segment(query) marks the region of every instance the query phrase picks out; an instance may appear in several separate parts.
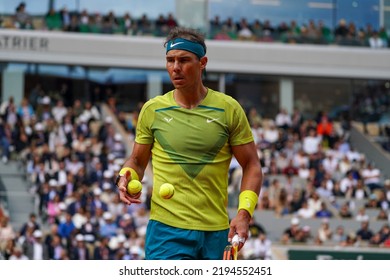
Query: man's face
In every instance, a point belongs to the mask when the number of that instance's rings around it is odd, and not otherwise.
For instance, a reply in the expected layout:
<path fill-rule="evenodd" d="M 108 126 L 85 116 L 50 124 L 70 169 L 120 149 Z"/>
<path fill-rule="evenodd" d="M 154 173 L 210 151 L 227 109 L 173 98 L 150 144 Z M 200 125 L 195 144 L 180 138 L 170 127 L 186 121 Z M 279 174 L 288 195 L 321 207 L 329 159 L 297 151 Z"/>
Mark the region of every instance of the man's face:
<path fill-rule="evenodd" d="M 196 55 L 190 52 L 182 50 L 172 50 L 167 53 L 166 58 L 166 67 L 174 87 L 178 89 L 183 88 L 188 88 L 196 84 L 201 81 L 202 72 L 206 66 L 207 62 L 207 58 L 205 57 L 198 59 Z"/>

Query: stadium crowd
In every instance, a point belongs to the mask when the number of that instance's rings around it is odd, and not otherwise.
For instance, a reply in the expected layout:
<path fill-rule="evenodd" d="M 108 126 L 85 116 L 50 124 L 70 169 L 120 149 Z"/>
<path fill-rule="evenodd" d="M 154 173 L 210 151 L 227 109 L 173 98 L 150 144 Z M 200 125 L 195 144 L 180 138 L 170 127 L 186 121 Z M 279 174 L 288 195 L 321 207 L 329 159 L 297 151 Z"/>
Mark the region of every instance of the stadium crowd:
<path fill-rule="evenodd" d="M 333 29 L 325 25 L 321 19 L 317 22 L 313 20 L 299 25 L 295 19 L 274 24 L 267 20 L 254 19 L 251 23 L 245 17 L 236 22 L 231 16 L 223 19 L 216 15 L 209 23 L 209 29 L 206 35 L 208 39 L 223 40 L 239 40 L 265 42 L 280 42 L 294 44 L 331 44 L 377 48 L 389 48 L 389 38 L 386 28 L 382 27 L 378 30 L 374 29 L 371 24 L 359 27 L 355 23 L 340 19 L 337 25 Z M 15 13 L 8 17 L 0 18 L 0 27 L 4 28 L 36 30 L 44 30 L 89 33 L 158 36 L 166 36 L 171 28 L 178 25 L 178 21 L 173 14 L 161 14 L 155 19 L 150 19 L 146 13 L 139 18 L 132 18 L 130 11 L 121 16 L 115 15 L 114 11 L 109 11 L 105 14 L 92 13 L 87 10 L 77 11 L 70 11 L 65 7 L 59 10 L 51 9 L 45 15 L 32 17 L 29 13 L 25 3 L 21 2 L 16 8 Z"/>
<path fill-rule="evenodd" d="M 143 245 L 150 203 L 151 183 L 148 177 L 144 178 L 143 204 L 127 206 L 120 202 L 114 180 L 126 155 L 125 142 L 134 140 L 137 112 L 129 117 L 117 108 L 115 92 L 107 88 L 104 97 L 91 95 L 91 100 L 70 99 L 65 88 L 44 90 L 39 84 L 17 105 L 11 97 L 0 105 L 0 149 L 2 162 L 19 161 L 24 165 L 29 192 L 35 199 L 35 211 L 30 214 L 21 228 L 14 228 L 10 222 L 10 214 L 0 203 L 0 259 L 50 259 L 54 260 L 77 259 L 144 259 Z M 260 211 L 273 211 L 276 217 L 291 217 L 291 224 L 280 236 L 279 240 L 271 240 L 261 222 L 253 219 L 250 228 L 250 236 L 241 252 L 241 259 L 272 259 L 271 243 L 382 247 L 390 247 L 390 178 L 383 178 L 381 171 L 349 143 L 350 118 L 343 116 L 336 120 L 327 111 L 310 118 L 299 107 L 290 115 L 283 107 L 272 119 L 266 119 L 253 107 L 245 108 L 252 128 L 265 177 L 257 208 Z M 342 19 L 334 30 L 313 21 L 299 27 L 294 20 L 274 26 L 269 21 L 248 23 L 245 18 L 235 23 L 230 17 L 222 21 L 218 16 L 210 21 L 209 39 L 296 43 L 331 44 L 385 48 L 390 45 L 386 29 L 375 30 L 369 25 L 361 29 Z M 105 15 L 89 13 L 85 10 L 79 13 L 70 12 L 65 8 L 59 11 L 51 10 L 43 17 L 31 17 L 24 3 L 20 3 L 13 16 L 0 21 L 1 28 L 50 30 L 54 31 L 109 34 L 165 36 L 170 28 L 178 24 L 172 13 L 153 20 L 146 15 L 134 20 L 129 13 L 120 18 L 110 11 Z M 354 118 L 365 123 L 378 119 L 389 110 L 390 103 L 388 89 L 375 87 L 355 96 L 350 109 Z M 230 207 L 234 207 L 239 188 L 241 171 L 233 158 L 229 180 Z M 342 219 L 354 219 L 362 224 L 352 232 L 346 232 L 341 222 L 337 228 L 331 228 L 328 221 L 336 217 Z M 302 220 L 321 219 L 321 227 L 314 229 L 302 225 Z M 383 227 L 378 231 L 371 230 L 369 222 L 374 219 L 383 222 Z M 125 139 L 112 124 L 117 121 L 122 125 L 127 134 Z M 116 118 L 102 114 L 102 104 L 108 106 Z M 351 201 L 368 201 L 357 210 Z M 368 215 L 366 209 L 378 209 L 378 215 L 374 217 Z M 389 125 L 384 131 L 390 138 Z M 341 205 L 337 204 L 338 199 L 344 199 Z"/>
<path fill-rule="evenodd" d="M 115 91 L 107 90 L 108 95 L 85 101 L 76 97 L 71 103 L 62 89 L 48 91 L 37 85 L 19 104 L 15 104 L 12 97 L 2 102 L 0 130 L 2 159 L 5 164 L 10 160 L 20 161 L 25 166 L 26 182 L 35 201 L 36 212 L 32 212 L 21 228 L 13 228 L 7 209 L 0 209 L 0 259 L 144 259 L 143 249 L 145 230 L 148 219 L 151 183 L 148 177 L 144 178 L 143 204 L 128 206 L 119 201 L 114 180 L 126 155 L 125 141 L 133 141 L 137 117 L 127 117 L 117 110 Z M 257 208 L 261 211 L 275 211 L 276 217 L 292 217 L 290 227 L 280 234 L 280 240 L 270 240 L 267 235 L 267 229 L 254 219 L 250 229 L 251 235 L 241 253 L 241 259 L 272 259 L 271 246 L 274 241 L 283 244 L 337 244 L 341 246 L 363 246 L 390 247 L 389 213 L 390 193 L 390 180 L 383 177 L 380 171 L 349 143 L 349 120 L 332 120 L 327 112 L 319 112 L 315 118 L 305 118 L 299 109 L 290 115 L 283 107 L 273 119 L 264 119 L 254 106 L 246 109 L 265 174 L 265 179 Z M 335 217 L 360 221 L 363 226 L 352 233 L 344 232 L 342 227 L 335 229 L 329 228 L 328 221 Z M 233 207 L 239 186 L 241 171 L 233 159 L 229 180 L 230 206 Z M 301 227 L 299 220 L 322 219 L 321 228 L 310 230 L 306 227 Z M 370 219 L 383 220 L 383 228 L 376 233 L 368 227 Z M 350 201 L 364 199 L 369 202 L 360 209 L 354 209 Z M 108 105 L 117 120 L 102 114 L 102 104 Z M 127 132 L 126 139 L 115 128 L 112 121 L 118 121 Z M 381 213 L 376 217 L 369 217 L 364 211 L 369 208 L 379 209 Z M 337 198 L 344 198 L 346 202 L 341 205 L 334 203 Z"/>

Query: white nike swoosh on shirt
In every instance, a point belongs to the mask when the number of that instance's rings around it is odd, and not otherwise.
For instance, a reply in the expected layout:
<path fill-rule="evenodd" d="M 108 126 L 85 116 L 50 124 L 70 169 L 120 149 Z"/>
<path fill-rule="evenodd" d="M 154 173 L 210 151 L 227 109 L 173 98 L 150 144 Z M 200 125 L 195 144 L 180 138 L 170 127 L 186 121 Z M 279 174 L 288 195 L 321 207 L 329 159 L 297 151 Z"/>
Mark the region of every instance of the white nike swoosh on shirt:
<path fill-rule="evenodd" d="M 165 117 L 164 120 L 166 120 L 168 123 L 172 121 L 173 119 L 173 117 L 169 118 Z"/>
<path fill-rule="evenodd" d="M 215 118 L 213 119 L 209 119 L 205 120 L 208 122 L 206 123 L 210 123 L 214 121 L 216 121 L 220 118 Z"/>
<path fill-rule="evenodd" d="M 185 42 L 179 42 L 175 43 L 171 42 L 170 47 L 171 48 L 172 48 L 177 45 L 184 43 Z"/>

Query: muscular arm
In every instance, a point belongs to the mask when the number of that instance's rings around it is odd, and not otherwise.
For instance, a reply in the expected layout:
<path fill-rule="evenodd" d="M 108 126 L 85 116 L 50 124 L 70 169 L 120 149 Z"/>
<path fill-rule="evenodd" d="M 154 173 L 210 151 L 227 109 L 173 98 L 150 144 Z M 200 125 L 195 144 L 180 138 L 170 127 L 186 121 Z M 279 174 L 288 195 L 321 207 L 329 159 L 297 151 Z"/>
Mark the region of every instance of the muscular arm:
<path fill-rule="evenodd" d="M 233 145 L 232 149 L 234 157 L 236 158 L 243 170 L 243 174 L 241 182 L 241 187 L 240 192 L 246 190 L 250 190 L 254 192 L 259 196 L 260 190 L 262 185 L 263 175 L 260 162 L 254 142 L 252 142 L 244 145 L 234 146 Z M 248 238 L 249 223 L 251 218 L 250 214 L 245 210 L 241 209 L 237 214 L 235 218 L 233 218 L 230 224 L 230 230 L 228 236 L 230 240 L 236 232 L 240 237 Z"/>
<path fill-rule="evenodd" d="M 126 160 L 122 168 L 129 167 L 135 170 L 139 177 L 140 182 L 144 175 L 145 170 L 149 162 L 150 157 L 151 153 L 152 144 L 141 144 L 135 143 L 133 149 L 131 156 Z M 140 194 L 134 197 L 130 196 L 127 192 L 127 186 L 128 182 L 132 179 L 129 171 L 125 176 L 121 177 L 120 181 L 118 182 L 119 192 L 119 196 L 121 201 L 129 205 L 132 203 L 141 203 L 140 196 Z"/>

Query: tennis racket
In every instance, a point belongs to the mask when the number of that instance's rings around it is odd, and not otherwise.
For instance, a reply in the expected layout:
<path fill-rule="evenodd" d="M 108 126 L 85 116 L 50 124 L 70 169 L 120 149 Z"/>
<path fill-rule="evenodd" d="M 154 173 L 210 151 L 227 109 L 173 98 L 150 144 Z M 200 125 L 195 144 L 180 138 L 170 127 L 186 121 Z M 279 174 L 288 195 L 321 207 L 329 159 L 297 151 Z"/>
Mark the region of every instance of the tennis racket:
<path fill-rule="evenodd" d="M 232 240 L 231 244 L 227 245 L 224 249 L 223 260 L 237 260 L 238 254 L 238 249 L 239 239 L 238 235 L 235 235 Z"/>

